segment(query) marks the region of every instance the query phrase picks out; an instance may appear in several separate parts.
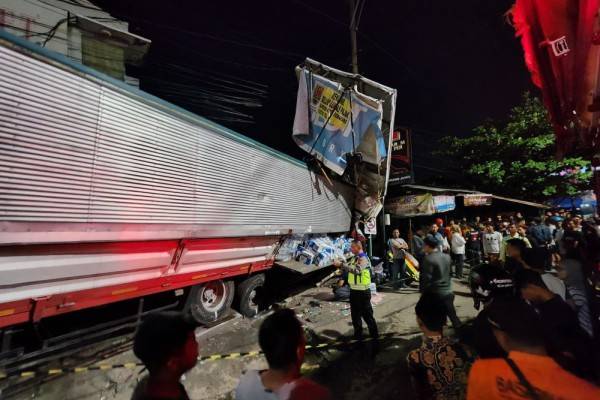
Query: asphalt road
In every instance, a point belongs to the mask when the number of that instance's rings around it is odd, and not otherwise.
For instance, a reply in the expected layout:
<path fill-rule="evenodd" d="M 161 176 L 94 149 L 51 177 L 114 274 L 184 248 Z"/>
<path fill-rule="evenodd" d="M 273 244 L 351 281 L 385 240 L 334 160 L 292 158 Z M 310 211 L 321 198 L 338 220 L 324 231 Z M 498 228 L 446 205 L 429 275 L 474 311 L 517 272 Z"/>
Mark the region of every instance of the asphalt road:
<path fill-rule="evenodd" d="M 393 333 L 399 337 L 384 340 L 377 352 L 368 344 L 361 347 L 351 346 L 308 353 L 305 365 L 305 373 L 331 389 L 337 399 L 372 400 L 394 398 L 412 399 L 413 395 L 406 367 L 406 354 L 420 344 L 420 337 L 414 315 L 414 306 L 419 297 L 415 288 L 394 292 L 381 292 L 375 299 L 375 315 L 382 333 Z M 22 398 L 57 399 L 83 399 L 122 400 L 129 399 L 137 382 L 144 374 L 140 368 L 85 372 L 62 377 L 39 387 L 33 392 L 24 394 Z M 327 288 L 311 288 L 282 301 L 283 306 L 294 308 L 305 326 L 309 341 L 320 343 L 350 336 L 351 328 L 348 303 L 329 301 L 331 290 Z M 204 362 L 185 375 L 184 383 L 192 399 L 231 399 L 242 370 L 266 368 L 266 364 L 261 355 Z M 199 329 L 197 333 L 201 355 L 224 354 L 258 350 L 257 331 L 266 313 L 254 319 L 244 319 L 239 316 L 208 330 Z M 463 283 L 455 282 L 456 306 L 459 318 L 466 320 L 477 315 L 467 289 Z M 130 350 L 102 363 L 122 363 L 136 360 Z"/>

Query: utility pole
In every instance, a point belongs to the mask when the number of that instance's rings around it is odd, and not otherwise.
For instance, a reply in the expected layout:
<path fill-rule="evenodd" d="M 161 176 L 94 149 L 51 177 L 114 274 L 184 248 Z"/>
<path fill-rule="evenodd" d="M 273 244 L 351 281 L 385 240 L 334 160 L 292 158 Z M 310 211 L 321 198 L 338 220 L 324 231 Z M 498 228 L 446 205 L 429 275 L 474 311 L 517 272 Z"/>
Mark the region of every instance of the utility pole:
<path fill-rule="evenodd" d="M 350 26 L 349 24 L 351 43 L 351 50 L 352 62 L 351 60 L 352 71 L 354 74 L 358 74 L 358 53 L 357 40 L 358 18 L 358 12 L 357 5 L 355 0 L 348 0 L 350 8 Z M 357 1 L 360 3 L 360 0 Z"/>

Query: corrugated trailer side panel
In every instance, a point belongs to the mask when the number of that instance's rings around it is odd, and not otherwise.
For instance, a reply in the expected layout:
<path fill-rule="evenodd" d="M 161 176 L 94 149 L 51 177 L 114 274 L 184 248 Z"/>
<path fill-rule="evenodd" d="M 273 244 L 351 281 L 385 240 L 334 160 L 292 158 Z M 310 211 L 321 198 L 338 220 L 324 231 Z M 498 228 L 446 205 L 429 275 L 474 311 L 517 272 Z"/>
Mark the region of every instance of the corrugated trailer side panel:
<path fill-rule="evenodd" d="M 346 232 L 350 224 L 352 199 L 351 188 L 341 184 L 329 187 L 302 164 L 218 125 L 66 60 L 2 33 L 0 42 L 0 244 L 174 239 L 187 238 L 256 236 L 285 234 L 289 232 Z"/>
<path fill-rule="evenodd" d="M 353 197 L 351 187 L 337 183 L 332 188 L 298 161 L 225 128 L 0 30 L 0 327 L 116 301 L 260 271 L 272 266 L 272 254 L 281 236 L 290 233 L 343 232 L 349 230 Z"/>

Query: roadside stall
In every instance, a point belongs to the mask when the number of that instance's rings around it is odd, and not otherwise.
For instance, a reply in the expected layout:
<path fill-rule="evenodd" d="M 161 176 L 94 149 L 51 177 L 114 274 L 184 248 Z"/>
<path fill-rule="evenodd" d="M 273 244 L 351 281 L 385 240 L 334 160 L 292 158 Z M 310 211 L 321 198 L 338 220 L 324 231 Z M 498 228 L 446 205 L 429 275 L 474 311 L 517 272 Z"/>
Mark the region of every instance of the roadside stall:
<path fill-rule="evenodd" d="M 545 210 L 550 208 L 548 205 L 471 190 L 451 188 L 443 188 L 419 185 L 404 185 L 403 189 L 407 194 L 389 199 L 385 206 L 385 212 L 390 215 L 390 229 L 399 228 L 409 239 L 418 227 L 430 225 L 435 219 L 440 218 L 447 224 L 451 220 L 459 221 L 465 218 L 470 222 L 479 216 L 483 222 L 488 218 L 494 218 L 498 215 L 511 216 L 518 212 L 528 218 L 533 218 Z"/>

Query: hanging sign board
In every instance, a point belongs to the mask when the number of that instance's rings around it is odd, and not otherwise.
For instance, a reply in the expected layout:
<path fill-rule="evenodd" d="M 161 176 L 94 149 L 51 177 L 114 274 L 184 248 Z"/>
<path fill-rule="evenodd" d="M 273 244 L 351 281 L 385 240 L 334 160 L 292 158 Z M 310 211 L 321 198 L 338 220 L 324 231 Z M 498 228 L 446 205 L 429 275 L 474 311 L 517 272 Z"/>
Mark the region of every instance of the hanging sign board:
<path fill-rule="evenodd" d="M 372 218 L 365 223 L 365 234 L 372 235 L 376 235 L 377 233 L 377 228 L 376 219 L 374 218 Z"/>
<path fill-rule="evenodd" d="M 388 185 L 393 185 L 408 184 L 413 182 L 412 159 L 412 154 L 411 131 L 406 128 L 396 130 L 392 134 L 392 142 L 389 181 Z"/>
<path fill-rule="evenodd" d="M 388 211 L 392 214 L 403 217 L 408 217 L 426 215 L 431 215 L 435 213 L 435 206 L 433 196 L 429 194 L 403 196 L 389 201 L 385 208 Z"/>
<path fill-rule="evenodd" d="M 293 138 L 299 147 L 317 158 L 327 167 L 339 175 L 343 174 L 347 164 L 346 155 L 357 151 L 361 153 L 363 162 L 378 165 L 387 155 L 386 145 L 382 129 L 383 102 L 358 92 L 355 87 L 345 87 L 340 83 L 302 69 L 300 73 L 295 117 L 293 128 Z"/>
<path fill-rule="evenodd" d="M 492 194 L 464 194 L 464 207 L 475 206 L 488 206 L 492 205 Z"/>

